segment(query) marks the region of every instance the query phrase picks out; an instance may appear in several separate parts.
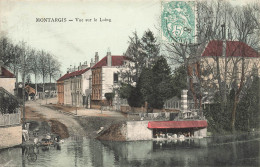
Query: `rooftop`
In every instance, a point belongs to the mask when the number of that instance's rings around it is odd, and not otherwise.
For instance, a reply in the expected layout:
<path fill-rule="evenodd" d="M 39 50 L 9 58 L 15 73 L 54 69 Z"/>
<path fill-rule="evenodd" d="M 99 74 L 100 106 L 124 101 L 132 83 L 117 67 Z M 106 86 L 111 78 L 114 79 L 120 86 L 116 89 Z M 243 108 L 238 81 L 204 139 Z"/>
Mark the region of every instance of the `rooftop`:
<path fill-rule="evenodd" d="M 15 75 L 6 69 L 7 68 L 1 67 L 1 72 L 3 73 L 0 74 L 0 78 L 15 78 Z"/>
<path fill-rule="evenodd" d="M 229 57 L 260 57 L 260 54 L 251 47 L 244 43 L 239 41 L 227 41 L 226 44 L 226 56 Z M 223 50 L 223 41 L 219 40 L 213 40 L 209 42 L 202 55 L 203 56 L 222 56 Z"/>
<path fill-rule="evenodd" d="M 114 55 L 111 56 L 112 62 L 112 66 L 119 66 L 123 65 L 125 59 L 126 61 L 127 59 L 127 57 L 125 56 L 118 56 L 116 55 L 112 56 Z M 101 59 L 98 63 L 93 66 L 92 69 L 101 67 L 103 66 L 107 66 L 107 56 L 105 56 L 105 57 Z"/>
<path fill-rule="evenodd" d="M 58 81 L 62 81 L 69 78 L 80 75 L 84 73 L 90 69 L 91 68 L 87 68 L 85 69 L 84 69 L 76 71 L 69 73 L 67 73 L 57 80 Z"/>

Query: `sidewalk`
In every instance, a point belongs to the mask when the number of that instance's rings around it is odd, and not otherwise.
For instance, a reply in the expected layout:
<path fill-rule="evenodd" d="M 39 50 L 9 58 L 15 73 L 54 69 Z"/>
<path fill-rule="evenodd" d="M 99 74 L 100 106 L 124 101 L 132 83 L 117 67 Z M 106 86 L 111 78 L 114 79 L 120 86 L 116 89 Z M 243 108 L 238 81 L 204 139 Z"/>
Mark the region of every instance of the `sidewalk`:
<path fill-rule="evenodd" d="M 75 107 L 57 106 L 54 105 L 57 104 L 57 98 L 51 98 L 47 99 L 39 99 L 35 101 L 27 101 L 26 103 L 28 104 L 37 103 L 41 105 L 46 105 L 47 102 L 47 106 L 50 105 L 51 107 L 53 103 L 53 107 L 61 107 L 64 109 L 57 109 L 59 108 L 55 109 L 58 110 L 62 113 L 68 115 L 91 117 L 91 116 L 96 117 L 94 116 L 103 117 L 124 117 L 124 115 L 122 113 L 114 111 L 110 111 L 104 110 L 101 112 L 101 110 L 97 109 L 90 109 L 82 108 L 78 108 L 77 111 L 76 111 Z"/>
<path fill-rule="evenodd" d="M 119 112 L 113 111 L 102 111 L 101 113 L 101 110 L 93 109 L 81 109 L 73 111 L 70 112 L 78 116 L 92 116 L 107 117 L 124 117 L 124 115 Z"/>

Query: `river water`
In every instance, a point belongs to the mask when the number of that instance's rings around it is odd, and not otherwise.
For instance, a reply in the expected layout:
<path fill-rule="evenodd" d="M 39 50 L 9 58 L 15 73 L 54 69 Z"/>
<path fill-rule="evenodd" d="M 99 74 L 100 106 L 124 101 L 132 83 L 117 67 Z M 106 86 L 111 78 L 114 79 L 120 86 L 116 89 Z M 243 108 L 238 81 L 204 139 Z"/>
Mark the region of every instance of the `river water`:
<path fill-rule="evenodd" d="M 21 148 L 19 147 L 0 150 L 0 166 L 37 167 L 79 167 L 83 166 L 90 167 L 112 167 L 131 166 L 136 167 L 141 166 L 145 166 L 149 167 L 156 166 L 162 167 L 167 166 L 225 166 L 260 166 L 260 135 L 255 133 L 236 136 L 226 136 L 210 138 L 183 140 L 185 141 L 149 141 L 127 142 L 115 142 L 92 140 L 79 137 L 72 137 L 66 140 L 63 144 L 47 147 L 33 147 Z"/>

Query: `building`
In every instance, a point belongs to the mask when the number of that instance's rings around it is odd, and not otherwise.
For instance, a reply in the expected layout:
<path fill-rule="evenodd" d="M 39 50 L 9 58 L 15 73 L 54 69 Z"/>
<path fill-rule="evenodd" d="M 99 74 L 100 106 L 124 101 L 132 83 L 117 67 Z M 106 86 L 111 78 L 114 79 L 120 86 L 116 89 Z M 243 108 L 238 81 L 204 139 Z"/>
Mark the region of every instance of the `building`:
<path fill-rule="evenodd" d="M 0 66 L 0 87 L 2 87 L 13 95 L 14 95 L 15 86 L 16 80 L 15 75 L 13 74 L 4 67 L 2 66 Z"/>
<path fill-rule="evenodd" d="M 19 145 L 22 143 L 22 126 L 20 122 L 21 118 L 21 114 L 19 108 L 19 103 L 18 99 L 14 96 L 14 92 L 16 79 L 14 75 L 4 67 L 3 68 L 2 63 L 0 60 L 0 114 L 0 149 L 14 146 Z"/>
<path fill-rule="evenodd" d="M 260 54 L 251 47 L 244 43 L 239 41 L 229 41 L 213 40 L 208 43 L 203 52 L 200 58 L 195 61 L 189 65 L 189 71 L 190 81 L 191 85 L 195 86 L 199 83 L 203 88 L 204 93 L 210 94 L 214 94 L 216 90 L 218 90 L 219 86 L 224 87 L 226 84 L 226 91 L 230 90 L 233 88 L 239 88 L 241 79 L 243 73 L 244 79 L 245 84 L 251 76 L 256 75 L 260 76 L 260 71 L 258 70 L 260 67 Z"/>
<path fill-rule="evenodd" d="M 87 95 L 89 95 L 90 90 L 89 92 L 90 86 L 89 81 L 91 77 L 91 72 L 90 68 L 87 68 L 86 62 L 85 64 L 79 66 L 77 71 L 69 71 L 63 76 L 57 80 L 58 103 L 58 104 L 74 106 L 79 107 L 87 106 Z"/>
<path fill-rule="evenodd" d="M 128 61 L 128 60 L 125 56 L 121 56 L 111 55 L 111 52 L 107 52 L 107 55 L 93 66 L 91 69 L 92 73 L 92 89 L 91 104 L 91 108 L 100 108 L 100 106 L 107 103 L 106 101 L 105 94 L 107 93 L 111 93 L 119 86 L 120 74 L 119 75 L 120 70 L 125 68 L 124 66 Z"/>

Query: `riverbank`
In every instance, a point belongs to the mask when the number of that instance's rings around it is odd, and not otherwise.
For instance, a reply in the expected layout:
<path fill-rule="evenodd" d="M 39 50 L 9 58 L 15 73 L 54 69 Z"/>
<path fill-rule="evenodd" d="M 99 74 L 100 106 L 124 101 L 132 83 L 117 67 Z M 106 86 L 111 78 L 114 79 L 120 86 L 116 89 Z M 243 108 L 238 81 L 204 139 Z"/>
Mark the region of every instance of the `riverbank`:
<path fill-rule="evenodd" d="M 52 102 L 46 105 L 45 101 L 33 101 L 27 102 L 26 109 L 26 122 L 30 122 L 30 134 L 37 132 L 39 136 L 43 136 L 48 133 L 55 135 L 59 135 L 62 139 L 70 137 L 78 136 L 85 137 L 91 139 L 96 138 L 102 134 L 112 126 L 113 129 L 114 124 L 120 125 L 126 121 L 130 119 L 136 119 L 135 116 L 128 116 L 119 112 L 94 110 L 90 109 L 78 108 L 67 106 L 62 106 L 55 104 L 54 99 L 53 102 L 49 99 L 47 100 Z M 111 135 L 105 139 L 110 140 L 113 136 L 115 141 L 119 136 Z"/>
<path fill-rule="evenodd" d="M 32 108 L 27 106 L 26 109 L 25 120 L 26 118 L 26 123 L 29 123 L 29 134 L 30 140 L 34 140 L 34 138 L 44 138 L 47 134 L 60 136 L 61 139 L 64 139 L 69 137 L 69 133 L 67 127 L 62 123 L 56 119 L 55 118 L 49 119 L 47 118 L 43 115 L 36 111 Z"/>

